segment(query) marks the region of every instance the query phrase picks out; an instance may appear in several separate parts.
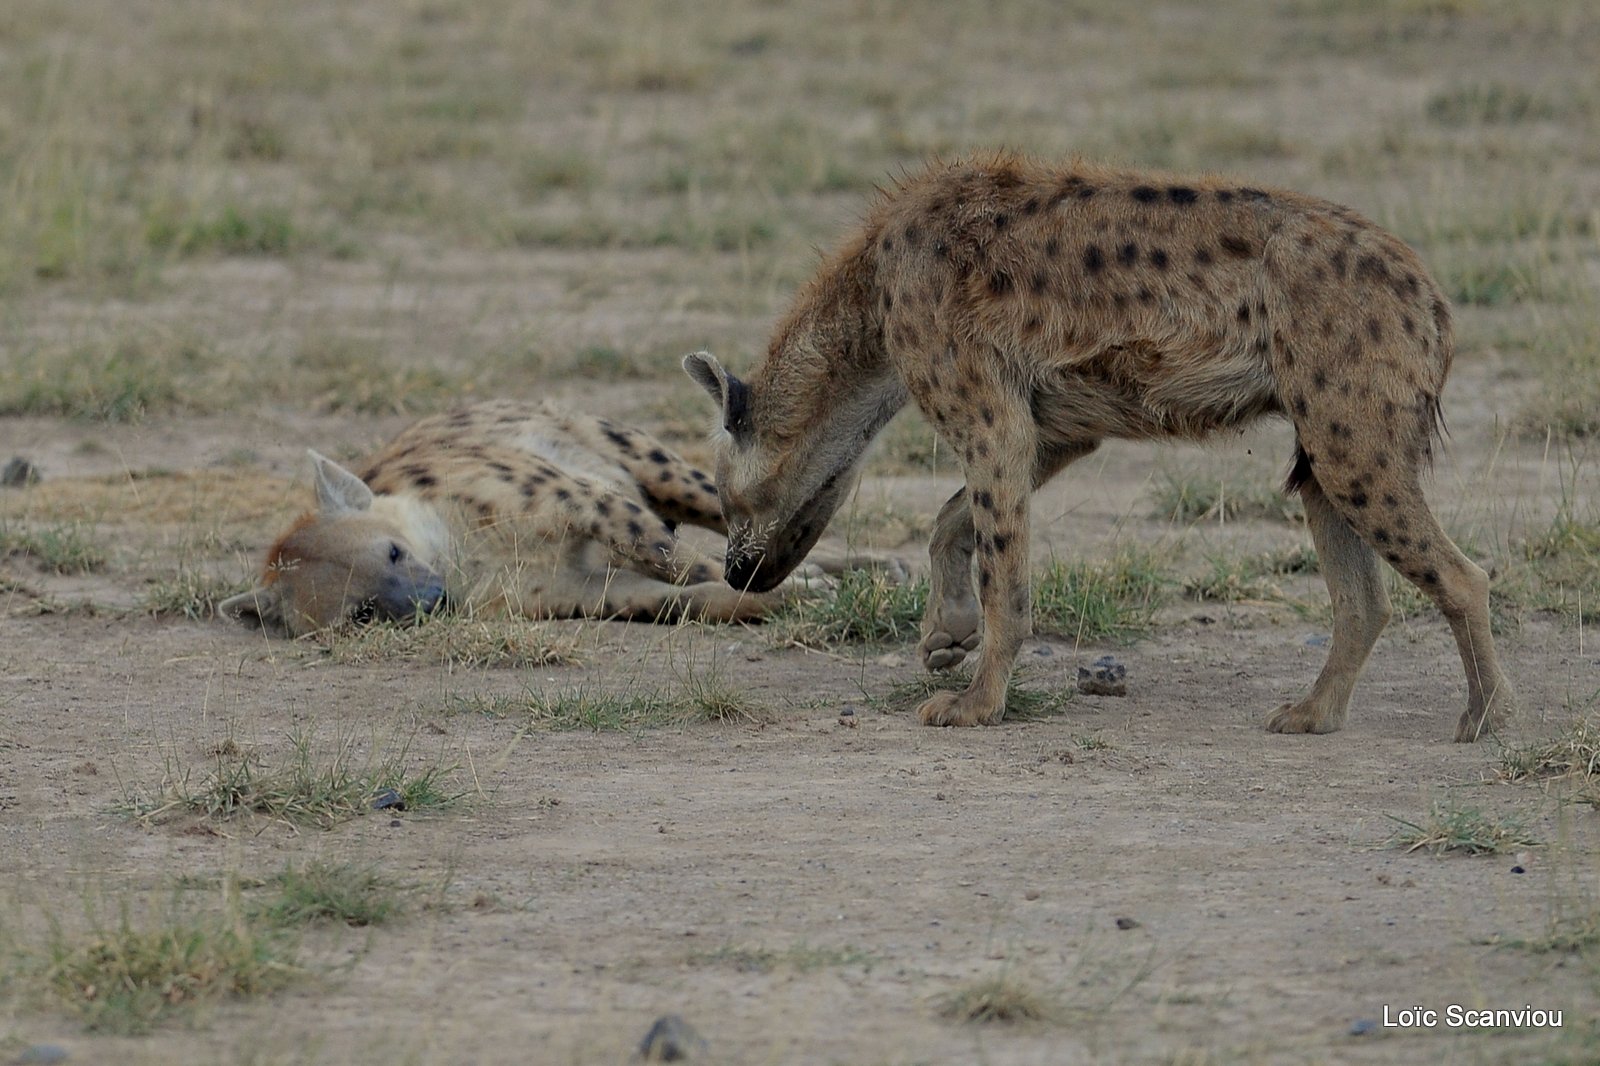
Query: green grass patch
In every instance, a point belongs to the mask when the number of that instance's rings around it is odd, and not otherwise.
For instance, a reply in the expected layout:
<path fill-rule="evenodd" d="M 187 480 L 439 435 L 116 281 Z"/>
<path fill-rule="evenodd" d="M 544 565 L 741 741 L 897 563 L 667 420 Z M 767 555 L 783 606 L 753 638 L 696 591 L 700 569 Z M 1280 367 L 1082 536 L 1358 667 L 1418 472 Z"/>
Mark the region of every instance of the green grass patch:
<path fill-rule="evenodd" d="M 1478 808 L 1437 803 L 1421 822 L 1413 822 L 1393 816 L 1389 817 L 1400 826 L 1391 837 L 1388 843 L 1409 853 L 1424 849 L 1435 853 L 1460 852 L 1470 855 L 1497 854 L 1521 848 L 1543 846 L 1520 817 L 1491 815 Z"/>
<path fill-rule="evenodd" d="M 289 866 L 264 884 L 269 896 L 252 903 L 250 915 L 273 926 L 291 927 L 322 923 L 336 923 L 356 927 L 380 925 L 402 914 L 415 887 L 384 876 L 371 865 L 313 861 L 301 867 Z"/>
<path fill-rule="evenodd" d="M 899 584 L 881 572 L 863 569 L 847 571 L 837 578 L 837 587 L 832 594 L 796 600 L 771 617 L 766 624 L 771 637 L 782 643 L 817 647 L 905 642 L 916 638 L 927 603 L 928 585 L 924 579 Z"/>
<path fill-rule="evenodd" d="M 114 924 L 92 921 L 88 931 L 71 935 L 53 921 L 44 949 L 40 979 L 56 1000 L 80 1017 L 89 1030 L 117 1034 L 143 1034 L 167 1021 L 191 1016 L 197 1007 L 209 1002 L 250 997 L 276 991 L 299 975 L 291 945 L 281 934 L 255 927 L 237 915 L 166 916 L 146 922 L 136 922 L 124 906 Z"/>
<path fill-rule="evenodd" d="M 337 737 L 330 754 L 318 752 L 312 731 L 290 733 L 288 752 L 274 761 L 229 739 L 214 751 L 209 769 L 201 772 L 168 758 L 161 783 L 149 793 L 129 792 L 118 808 L 125 814 L 153 824 L 190 814 L 220 820 L 251 813 L 297 825 L 331 826 L 381 808 L 388 811 L 431 812 L 451 808 L 469 793 L 455 784 L 456 767 L 438 762 L 416 769 L 411 766 L 409 741 L 391 748 L 363 753 L 353 736 Z"/>
<path fill-rule="evenodd" d="M 300 240 L 288 211 L 277 207 L 241 207 L 228 204 L 215 213 L 189 217 L 176 213 L 156 213 L 147 224 L 146 240 L 152 248 L 181 256 L 196 256 L 209 254 L 243 256 L 281 256 L 291 251 Z"/>
<path fill-rule="evenodd" d="M 1152 554 L 1140 548 L 1126 548 L 1105 562 L 1054 562 L 1033 578 L 1032 594 L 1035 631 L 1059 634 L 1079 642 L 1132 639 L 1148 630 L 1169 579 Z"/>
<path fill-rule="evenodd" d="M 141 598 L 141 607 L 155 617 L 184 618 L 196 621 L 215 617 L 219 602 L 251 588 L 251 582 L 241 579 L 220 577 L 185 562 L 177 566 L 170 574 L 154 579 Z"/>
<path fill-rule="evenodd" d="M 0 521 L 0 558 L 11 556 L 26 556 L 42 569 L 61 575 L 83 574 L 103 570 L 108 562 L 108 552 L 81 523 L 66 523 L 34 528 L 21 528 Z"/>

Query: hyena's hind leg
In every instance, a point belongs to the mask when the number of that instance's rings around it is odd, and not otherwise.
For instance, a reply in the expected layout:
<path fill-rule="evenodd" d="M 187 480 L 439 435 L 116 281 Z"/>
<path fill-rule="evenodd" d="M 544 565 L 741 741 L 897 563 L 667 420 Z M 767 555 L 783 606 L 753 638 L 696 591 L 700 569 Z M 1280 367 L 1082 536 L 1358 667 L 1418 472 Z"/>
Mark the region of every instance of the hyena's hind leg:
<path fill-rule="evenodd" d="M 1469 743 L 1507 723 L 1517 705 L 1513 688 L 1500 667 L 1491 630 L 1488 575 L 1461 552 L 1444 531 L 1423 498 L 1417 478 L 1377 480 L 1372 490 L 1382 508 L 1365 532 L 1387 561 L 1433 600 L 1452 628 L 1468 684 L 1468 703 L 1456 726 L 1455 741 Z"/>
<path fill-rule="evenodd" d="M 1306 706 L 1322 692 L 1336 696 L 1335 682 L 1347 673 L 1351 685 L 1378 631 L 1376 607 L 1388 608 L 1380 587 L 1367 591 L 1374 578 L 1370 556 L 1374 551 L 1433 600 L 1452 628 L 1468 683 L 1468 705 L 1458 722 L 1455 740 L 1468 743 L 1505 723 L 1515 708 L 1514 690 L 1499 666 L 1490 625 L 1487 574 L 1461 552 L 1444 531 L 1424 500 L 1419 476 L 1420 450 L 1413 450 L 1411 463 L 1366 468 L 1363 479 L 1350 478 L 1351 492 L 1330 494 L 1322 487 L 1330 479 L 1339 484 L 1349 472 L 1330 462 L 1318 463 L 1315 475 L 1302 486 L 1303 493 L 1315 482 L 1319 487 L 1306 495 L 1308 521 L 1321 551 L 1324 537 L 1332 540 L 1343 566 L 1322 562 L 1334 602 L 1335 634 L 1329 662 L 1308 700 L 1275 713 L 1268 727 L 1282 731 L 1332 731 L 1342 719 L 1342 710 Z M 1346 658 L 1341 651 L 1341 621 L 1352 653 Z M 1349 544 L 1351 530 L 1365 542 L 1365 552 Z"/>
<path fill-rule="evenodd" d="M 1297 702 L 1282 705 L 1268 718 L 1267 729 L 1279 733 L 1329 733 L 1343 727 L 1351 693 L 1374 644 L 1391 615 L 1390 603 L 1382 581 L 1376 553 L 1341 516 L 1312 476 L 1298 487 L 1305 505 L 1306 517 L 1332 603 L 1334 631 L 1329 655 L 1309 695 Z"/>

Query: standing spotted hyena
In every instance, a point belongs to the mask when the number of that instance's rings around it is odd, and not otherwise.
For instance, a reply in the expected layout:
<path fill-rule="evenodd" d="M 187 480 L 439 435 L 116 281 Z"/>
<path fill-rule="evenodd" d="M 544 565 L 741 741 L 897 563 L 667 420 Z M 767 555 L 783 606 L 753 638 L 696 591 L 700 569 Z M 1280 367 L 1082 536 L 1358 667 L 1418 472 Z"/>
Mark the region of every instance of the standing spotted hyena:
<path fill-rule="evenodd" d="M 723 566 L 675 537 L 680 522 L 726 533 L 712 480 L 645 433 L 594 416 L 560 412 L 550 405 L 493 400 L 422 420 L 406 430 L 355 473 L 312 451 L 317 508 L 298 519 L 269 549 L 258 586 L 219 605 L 221 613 L 291 637 L 349 620 L 402 619 L 449 601 L 477 612 L 535 617 L 584 617 L 663 620 L 684 616 L 715 621 L 750 620 L 764 616 L 789 597 L 810 591 L 800 579 L 760 594 L 735 589 L 723 580 Z M 818 561 L 821 570 L 855 564 L 892 566 L 892 561 L 864 557 Z"/>
<path fill-rule="evenodd" d="M 1107 438 L 1197 438 L 1271 414 L 1288 417 L 1298 437 L 1288 487 L 1301 493 L 1336 616 L 1331 653 L 1310 694 L 1271 713 L 1266 727 L 1279 732 L 1331 732 L 1343 725 L 1352 688 L 1391 611 L 1378 568 L 1379 555 L 1432 598 L 1451 624 L 1466 671 L 1468 702 L 1455 738 L 1469 742 L 1510 714 L 1515 697 L 1496 659 L 1489 623 L 1487 576 L 1450 542 L 1424 501 L 1420 480 L 1440 425 L 1439 397 L 1453 356 L 1447 300 L 1408 246 L 1349 209 L 1296 193 L 1068 163 L 1057 167 L 998 156 L 931 167 L 881 196 L 862 225 L 801 293 L 748 385 L 703 352 L 686 357 L 684 366 L 723 408 L 716 474 L 730 530 L 727 577 L 742 588 L 770 589 L 802 558 L 848 491 L 868 442 L 911 397 L 961 461 L 967 484 L 942 507 L 931 542 L 932 588 L 919 652 L 928 669 L 947 669 L 983 644 L 966 691 L 938 693 L 919 709 L 925 724 L 969 725 L 999 721 L 1012 662 L 1030 628 L 1029 497 L 1032 491 Z"/>

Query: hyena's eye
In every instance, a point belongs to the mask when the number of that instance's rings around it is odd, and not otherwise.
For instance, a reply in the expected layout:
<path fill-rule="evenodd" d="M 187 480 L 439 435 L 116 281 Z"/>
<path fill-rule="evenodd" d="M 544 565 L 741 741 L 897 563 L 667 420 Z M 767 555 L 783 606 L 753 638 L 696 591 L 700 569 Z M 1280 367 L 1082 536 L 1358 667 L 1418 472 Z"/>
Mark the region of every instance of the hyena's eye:
<path fill-rule="evenodd" d="M 404 551 L 397 543 L 391 543 L 389 553 L 389 561 L 393 564 L 398 564 L 404 556 Z"/>

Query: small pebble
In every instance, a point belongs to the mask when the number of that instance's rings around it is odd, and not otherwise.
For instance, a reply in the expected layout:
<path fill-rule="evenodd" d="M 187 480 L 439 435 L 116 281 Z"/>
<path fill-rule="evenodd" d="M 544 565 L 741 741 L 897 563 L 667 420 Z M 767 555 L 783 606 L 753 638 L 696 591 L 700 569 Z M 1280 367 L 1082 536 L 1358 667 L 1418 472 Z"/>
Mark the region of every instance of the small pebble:
<path fill-rule="evenodd" d="M 1036 889 L 1029 889 L 1024 892 L 1024 899 L 1030 901 L 1035 901 L 1041 898 L 1041 892 Z"/>
<path fill-rule="evenodd" d="M 1142 924 L 1137 920 L 1130 917 L 1118 917 L 1115 921 L 1116 927 L 1120 930 L 1130 930 L 1138 927 Z"/>
<path fill-rule="evenodd" d="M 39 483 L 42 479 L 42 475 L 38 467 L 26 458 L 19 456 L 8 461 L 0 472 L 0 485 L 7 487 L 23 487 Z"/>
<path fill-rule="evenodd" d="M 1526 868 L 1519 864 L 1510 868 L 1510 872 L 1514 874 L 1523 874 L 1526 872 Z"/>
<path fill-rule="evenodd" d="M 372 802 L 372 810 L 386 810 L 390 809 L 400 811 L 405 810 L 406 806 L 403 796 L 396 790 L 392 788 L 386 788 L 377 793 Z"/>
<path fill-rule="evenodd" d="M 1351 1024 L 1348 1031 L 1349 1035 L 1356 1036 L 1364 1035 L 1372 1031 L 1377 1028 L 1377 1022 L 1372 1019 L 1365 1018 L 1357 1020 Z"/>
<path fill-rule="evenodd" d="M 392 819 L 388 824 L 388 828 L 402 828 L 404 823 L 398 819 Z"/>
<path fill-rule="evenodd" d="M 1331 642 L 1331 635 L 1323 634 L 1318 634 L 1305 639 L 1304 644 L 1309 647 L 1313 647 L 1320 648 L 1329 646 Z"/>
<path fill-rule="evenodd" d="M 646 1062 L 665 1062 L 686 1061 L 694 1054 L 705 1049 L 706 1043 L 699 1035 L 680 1015 L 670 1014 L 657 1018 L 639 1045 L 639 1057 Z"/>

